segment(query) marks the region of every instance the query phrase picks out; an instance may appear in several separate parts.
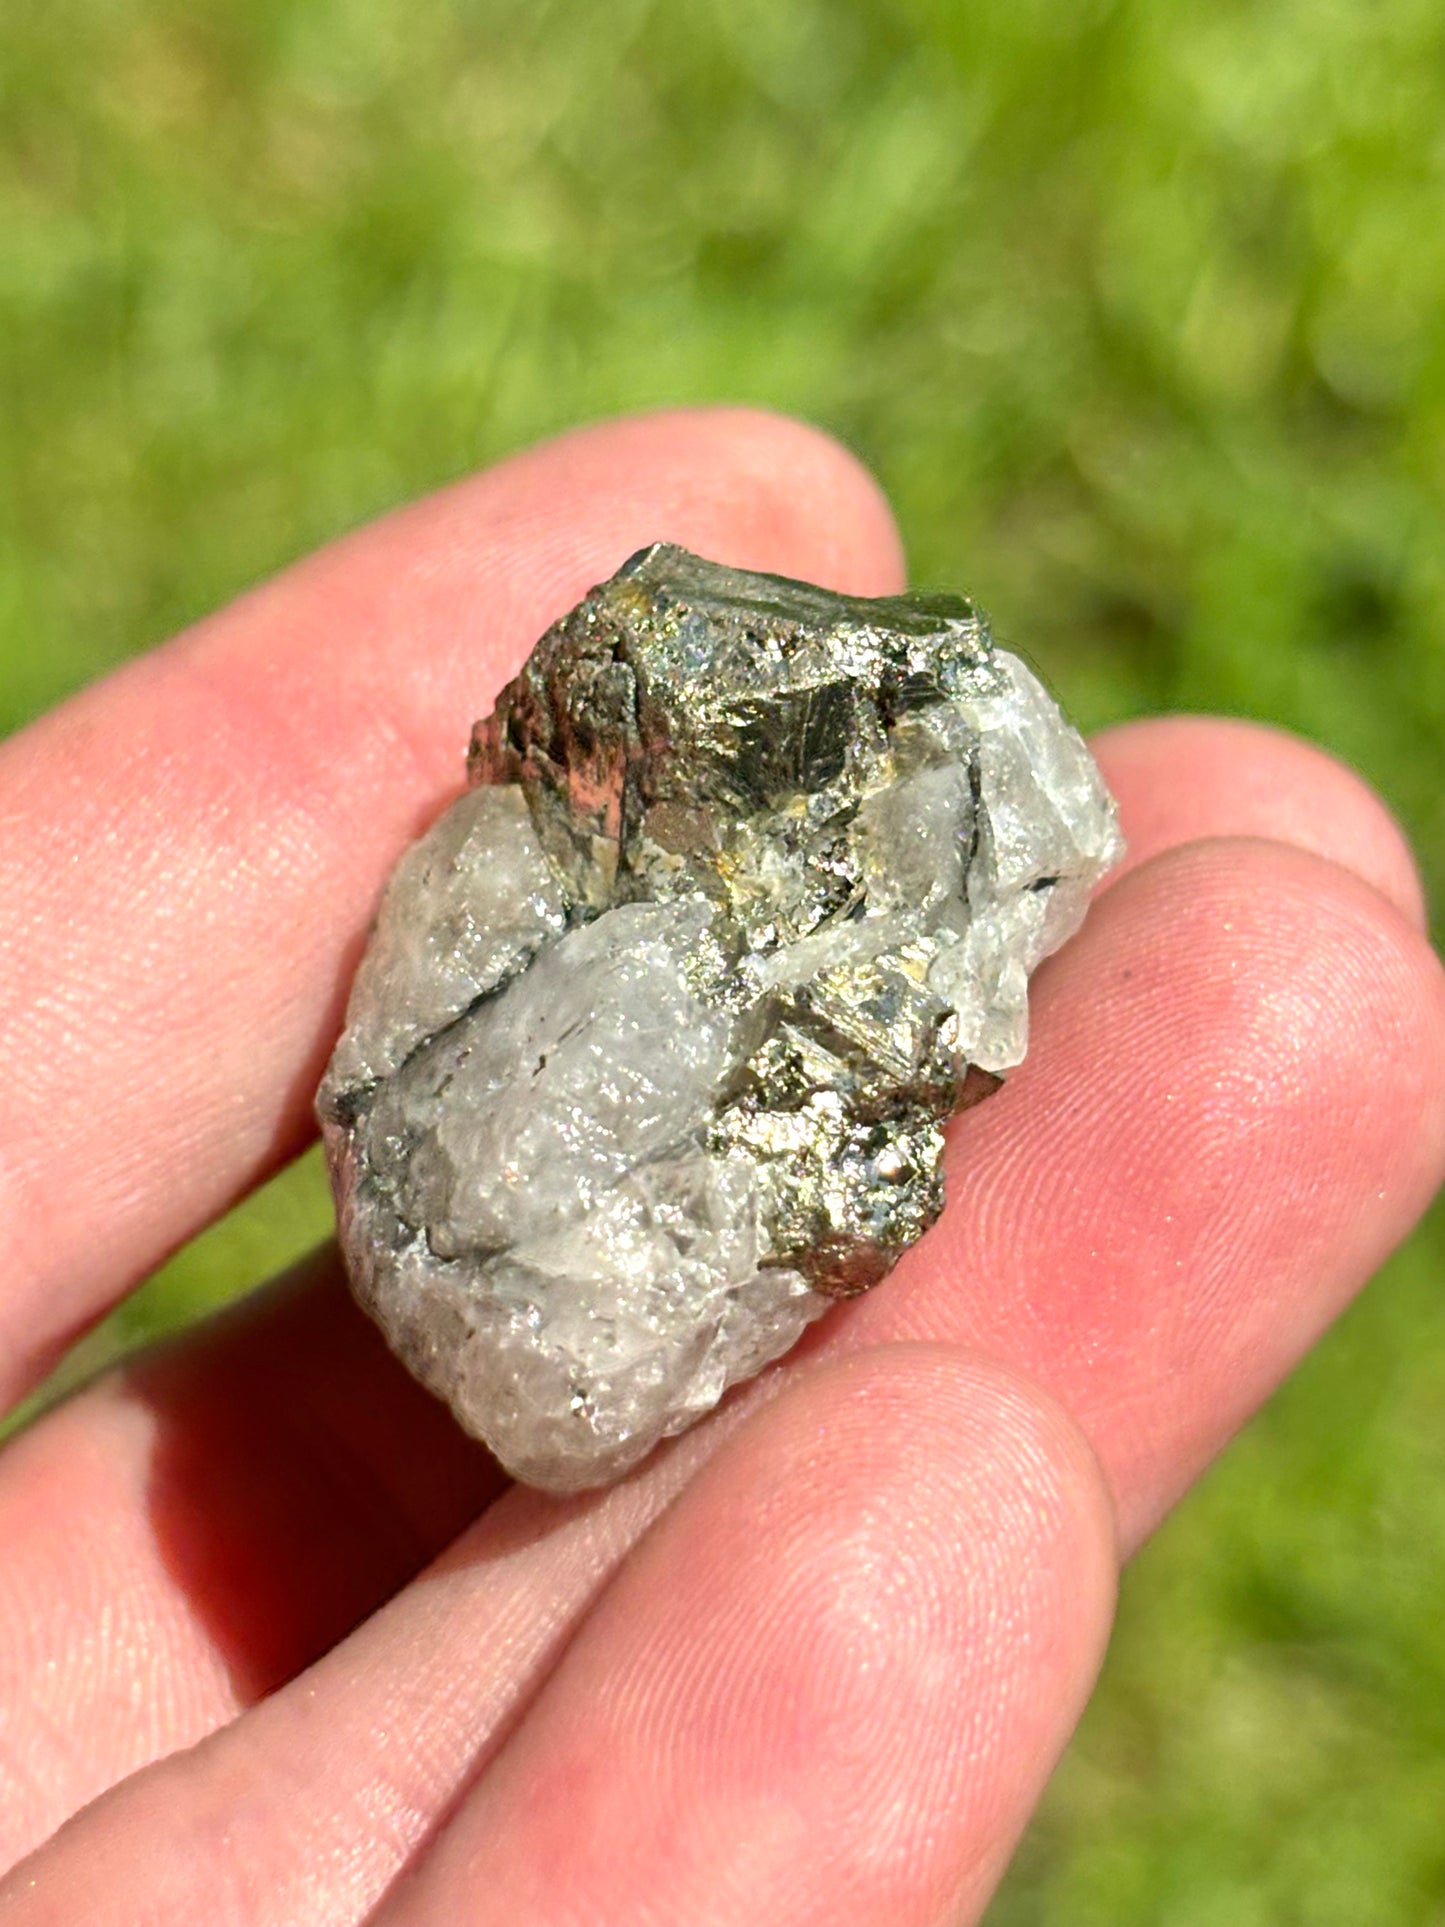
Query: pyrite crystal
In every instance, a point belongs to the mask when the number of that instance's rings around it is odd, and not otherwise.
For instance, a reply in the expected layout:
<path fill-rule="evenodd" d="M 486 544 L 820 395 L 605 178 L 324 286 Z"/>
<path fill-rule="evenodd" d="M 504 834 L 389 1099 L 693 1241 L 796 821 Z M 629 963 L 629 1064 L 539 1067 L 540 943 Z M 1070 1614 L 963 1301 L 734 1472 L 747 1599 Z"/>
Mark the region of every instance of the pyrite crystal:
<path fill-rule="evenodd" d="M 319 1099 L 352 1286 L 404 1362 L 520 1480 L 559 1491 L 610 1481 L 790 1346 L 830 1302 L 874 1285 L 940 1213 L 943 1123 L 1025 1055 L 1027 974 L 1080 924 L 1090 888 L 1121 852 L 1113 807 L 1087 750 L 1028 667 L 994 646 L 982 613 L 960 597 L 846 598 L 800 582 L 738 572 L 663 544 L 641 552 L 547 632 L 470 744 L 470 789 L 402 859 L 388 887 Z"/>

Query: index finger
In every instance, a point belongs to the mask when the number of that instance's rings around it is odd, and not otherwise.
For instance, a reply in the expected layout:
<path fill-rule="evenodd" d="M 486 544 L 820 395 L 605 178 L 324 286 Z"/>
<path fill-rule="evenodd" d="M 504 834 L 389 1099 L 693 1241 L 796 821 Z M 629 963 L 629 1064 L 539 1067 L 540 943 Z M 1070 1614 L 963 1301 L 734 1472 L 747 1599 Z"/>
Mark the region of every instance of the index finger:
<path fill-rule="evenodd" d="M 56 1350 L 158 1261 L 299 1148 L 310 1132 L 310 1102 L 368 914 L 394 857 L 458 784 L 469 726 L 544 627 L 634 549 L 664 536 L 736 564 L 811 577 L 859 593 L 886 593 L 902 579 L 897 535 L 877 488 L 844 450 L 812 429 L 749 410 L 683 412 L 586 429 L 526 453 L 346 539 L 73 700 L 0 748 L 0 947 L 7 993 L 0 1014 L 0 1058 L 10 1070 L 9 1101 L 0 1113 L 0 1216 L 7 1256 L 0 1282 L 0 1408 L 45 1368 Z"/>

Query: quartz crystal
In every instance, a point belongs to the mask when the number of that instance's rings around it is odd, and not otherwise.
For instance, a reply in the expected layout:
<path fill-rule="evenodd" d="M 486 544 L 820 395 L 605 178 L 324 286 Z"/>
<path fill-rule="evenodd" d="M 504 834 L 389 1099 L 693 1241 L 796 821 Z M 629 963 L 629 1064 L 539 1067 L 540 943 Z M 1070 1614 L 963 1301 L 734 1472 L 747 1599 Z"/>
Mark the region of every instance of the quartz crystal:
<path fill-rule="evenodd" d="M 1028 667 L 994 645 L 981 611 L 962 597 L 846 598 L 800 582 L 738 572 L 663 544 L 643 551 L 549 630 L 471 741 L 468 790 L 402 859 L 386 891 L 319 1101 L 353 1289 L 405 1363 L 520 1480 L 563 1492 L 611 1480 L 789 1347 L 830 1302 L 873 1286 L 940 1213 L 943 1123 L 1024 1057 L 1029 971 L 1079 926 L 1091 887 L 1121 852 L 1114 809 L 1086 748 Z"/>

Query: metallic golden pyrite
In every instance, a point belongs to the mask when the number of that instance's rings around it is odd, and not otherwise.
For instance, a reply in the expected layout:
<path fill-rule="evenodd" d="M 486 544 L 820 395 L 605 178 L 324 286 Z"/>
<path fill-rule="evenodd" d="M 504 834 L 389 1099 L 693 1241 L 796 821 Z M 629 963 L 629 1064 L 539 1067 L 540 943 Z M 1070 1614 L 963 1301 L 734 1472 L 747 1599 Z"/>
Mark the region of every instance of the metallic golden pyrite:
<path fill-rule="evenodd" d="M 1029 971 L 1082 921 L 1090 888 L 1121 854 L 1114 809 L 1087 749 L 1028 668 L 993 644 L 983 615 L 962 597 L 846 598 L 800 582 L 740 572 L 660 544 L 642 552 L 549 630 L 471 742 L 469 790 L 402 859 L 387 889 L 319 1101 L 352 1287 L 402 1359 L 522 1481 L 567 1491 L 612 1480 L 790 1346 L 831 1301 L 873 1286 L 940 1213 L 942 1125 L 1024 1056 Z"/>

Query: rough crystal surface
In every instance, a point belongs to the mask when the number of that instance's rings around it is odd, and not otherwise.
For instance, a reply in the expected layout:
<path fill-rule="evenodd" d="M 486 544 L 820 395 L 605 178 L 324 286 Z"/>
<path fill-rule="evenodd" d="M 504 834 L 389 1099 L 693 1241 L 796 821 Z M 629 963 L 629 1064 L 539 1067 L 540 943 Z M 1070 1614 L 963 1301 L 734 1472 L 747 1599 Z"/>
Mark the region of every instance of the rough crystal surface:
<path fill-rule="evenodd" d="M 1024 1057 L 1029 971 L 1079 925 L 1091 887 L 1121 852 L 1113 807 L 1086 748 L 1027 666 L 994 646 L 982 614 L 962 597 L 848 598 L 778 578 L 744 574 L 660 544 L 635 557 L 550 630 L 472 738 L 469 790 L 403 858 L 387 889 L 319 1101 L 353 1286 L 402 1359 L 521 1480 L 565 1491 L 612 1479 L 790 1346 L 831 1300 L 872 1286 L 939 1214 L 943 1123 Z"/>

